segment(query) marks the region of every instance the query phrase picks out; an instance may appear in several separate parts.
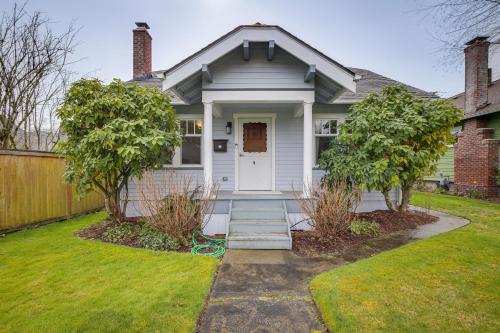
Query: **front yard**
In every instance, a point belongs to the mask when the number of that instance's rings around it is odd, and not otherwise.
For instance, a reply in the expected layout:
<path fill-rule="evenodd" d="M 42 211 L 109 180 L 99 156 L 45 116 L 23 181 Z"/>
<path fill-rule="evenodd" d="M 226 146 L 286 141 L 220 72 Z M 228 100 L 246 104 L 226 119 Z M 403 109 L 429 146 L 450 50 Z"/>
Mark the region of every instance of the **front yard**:
<path fill-rule="evenodd" d="M 310 288 L 326 324 L 331 331 L 356 331 L 455 332 L 459 331 L 476 332 L 500 332 L 500 204 L 425 193 L 414 193 L 413 204 L 468 218 L 472 224 L 460 229 L 396 249 L 320 275 L 311 283 Z"/>
<path fill-rule="evenodd" d="M 8 235 L 0 239 L 0 332 L 135 332 L 144 331 L 167 332 L 191 332 L 195 330 L 197 320 L 217 267 L 217 261 L 211 258 L 171 252 L 159 252 L 79 239 L 73 235 L 75 231 L 100 221 L 105 217 L 105 213 L 96 213 L 68 221 Z"/>

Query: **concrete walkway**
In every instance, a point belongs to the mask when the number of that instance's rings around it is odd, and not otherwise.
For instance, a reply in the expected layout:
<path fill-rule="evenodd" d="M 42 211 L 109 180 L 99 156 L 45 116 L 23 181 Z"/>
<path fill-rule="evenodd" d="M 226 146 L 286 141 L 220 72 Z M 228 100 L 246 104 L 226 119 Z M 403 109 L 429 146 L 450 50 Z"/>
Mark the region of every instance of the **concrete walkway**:
<path fill-rule="evenodd" d="M 326 331 L 308 289 L 308 284 L 316 275 L 333 268 L 395 248 L 410 242 L 423 239 L 464 226 L 469 223 L 467 220 L 434 211 L 425 211 L 440 218 L 436 223 L 420 226 L 415 229 L 394 233 L 356 245 L 333 257 L 318 257 L 310 258 L 298 257 L 290 251 L 272 250 L 227 250 L 214 285 L 206 310 L 201 320 L 200 332 L 297 332 Z"/>

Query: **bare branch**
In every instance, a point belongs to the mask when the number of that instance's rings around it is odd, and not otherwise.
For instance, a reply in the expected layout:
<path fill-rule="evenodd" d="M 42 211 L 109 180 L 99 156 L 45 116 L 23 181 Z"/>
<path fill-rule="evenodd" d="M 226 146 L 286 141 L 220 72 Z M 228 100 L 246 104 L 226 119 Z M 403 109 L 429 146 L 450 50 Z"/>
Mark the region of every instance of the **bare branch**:
<path fill-rule="evenodd" d="M 463 47 L 466 42 L 477 36 L 492 36 L 500 33 L 500 0 L 429 0 L 422 5 L 421 1 L 417 10 L 427 20 L 432 24 L 433 28 L 430 33 L 433 38 L 438 41 L 441 46 L 437 52 L 441 54 L 443 64 L 450 66 L 462 64 L 463 58 Z"/>
<path fill-rule="evenodd" d="M 54 112 L 60 104 L 64 93 L 70 82 L 73 74 L 70 69 L 71 62 L 70 57 L 74 52 L 76 34 L 78 30 L 71 24 L 64 32 L 56 34 L 51 29 L 51 22 L 39 12 L 27 13 L 26 4 L 20 5 L 15 4 L 10 13 L 3 12 L 0 22 L 0 148 L 17 148 L 42 149 L 46 150 L 51 149 L 59 137 L 58 122 Z"/>

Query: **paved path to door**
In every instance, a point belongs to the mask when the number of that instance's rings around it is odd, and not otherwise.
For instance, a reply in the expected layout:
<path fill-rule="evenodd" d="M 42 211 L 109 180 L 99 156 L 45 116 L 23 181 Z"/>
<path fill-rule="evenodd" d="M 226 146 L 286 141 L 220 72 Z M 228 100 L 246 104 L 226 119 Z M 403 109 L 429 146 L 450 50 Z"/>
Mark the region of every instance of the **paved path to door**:
<path fill-rule="evenodd" d="M 413 229 L 384 236 L 350 248 L 335 257 L 323 257 L 307 258 L 295 256 L 292 251 L 270 250 L 227 250 L 214 284 L 207 307 L 200 322 L 200 332 L 299 332 L 326 331 L 308 289 L 308 284 L 316 275 L 333 268 L 395 248 L 413 241 L 427 238 L 434 235 L 452 230 L 467 224 L 467 220 L 432 211 L 429 213 L 440 218 L 438 222 Z"/>

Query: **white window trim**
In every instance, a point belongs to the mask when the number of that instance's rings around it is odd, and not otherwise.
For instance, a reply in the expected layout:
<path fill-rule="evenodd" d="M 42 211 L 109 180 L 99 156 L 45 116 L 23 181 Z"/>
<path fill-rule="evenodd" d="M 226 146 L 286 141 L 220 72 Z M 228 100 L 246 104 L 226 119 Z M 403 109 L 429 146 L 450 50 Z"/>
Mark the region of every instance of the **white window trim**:
<path fill-rule="evenodd" d="M 312 130 L 313 140 L 313 147 L 312 152 L 313 154 L 314 168 L 318 168 L 317 160 L 316 158 L 317 154 L 316 147 L 316 137 L 334 137 L 338 136 L 339 130 L 340 125 L 344 123 L 348 119 L 348 115 L 346 114 L 319 113 L 318 113 L 313 114 Z M 337 134 L 315 134 L 315 125 L 317 120 L 337 120 Z"/>
<path fill-rule="evenodd" d="M 187 169 L 197 167 L 203 167 L 203 147 L 200 152 L 201 164 L 182 164 L 181 153 L 182 145 L 175 147 L 173 156 L 172 160 L 172 164 L 164 164 L 163 167 L 166 168 L 174 168 L 178 169 L 187 168 Z M 180 121 L 189 120 L 199 120 L 203 121 L 203 114 L 178 114 L 177 116 Z M 201 134 L 188 134 L 185 136 L 192 137 L 201 137 L 201 148 L 204 144 L 203 135 L 203 127 Z"/>

